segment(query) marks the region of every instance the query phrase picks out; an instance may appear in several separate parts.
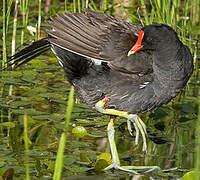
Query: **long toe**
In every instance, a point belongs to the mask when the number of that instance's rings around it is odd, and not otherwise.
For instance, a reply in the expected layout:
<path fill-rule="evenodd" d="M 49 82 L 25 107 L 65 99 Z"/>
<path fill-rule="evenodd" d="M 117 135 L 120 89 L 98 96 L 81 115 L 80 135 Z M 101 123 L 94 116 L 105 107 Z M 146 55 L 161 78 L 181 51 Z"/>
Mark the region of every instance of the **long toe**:
<path fill-rule="evenodd" d="M 112 169 L 119 170 L 124 172 L 136 174 L 143 173 L 149 173 L 156 170 L 160 170 L 161 168 L 157 166 L 119 166 L 118 164 L 114 163 L 112 163 L 112 164 L 105 168 L 104 171 L 110 170 Z"/>

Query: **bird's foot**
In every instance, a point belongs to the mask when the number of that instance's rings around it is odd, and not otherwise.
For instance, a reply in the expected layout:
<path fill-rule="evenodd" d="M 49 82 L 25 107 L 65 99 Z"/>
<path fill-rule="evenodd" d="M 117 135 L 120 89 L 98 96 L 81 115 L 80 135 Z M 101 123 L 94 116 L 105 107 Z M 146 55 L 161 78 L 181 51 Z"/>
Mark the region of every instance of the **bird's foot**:
<path fill-rule="evenodd" d="M 116 163 L 112 163 L 112 164 L 105 168 L 104 171 L 110 170 L 113 169 L 119 170 L 125 172 L 136 174 L 143 173 L 149 173 L 156 170 L 160 170 L 161 168 L 157 166 L 121 166 Z"/>
<path fill-rule="evenodd" d="M 146 137 L 147 133 L 146 130 L 146 126 L 143 121 L 138 117 L 140 116 L 133 114 L 129 114 L 131 115 L 128 115 L 127 119 L 127 123 L 128 129 L 130 134 L 133 135 L 132 133 L 132 129 L 131 124 L 132 122 L 134 126 L 136 131 L 135 144 L 138 145 L 139 139 L 139 134 L 141 133 L 143 140 L 143 151 L 146 152 L 147 152 L 147 148 Z"/>

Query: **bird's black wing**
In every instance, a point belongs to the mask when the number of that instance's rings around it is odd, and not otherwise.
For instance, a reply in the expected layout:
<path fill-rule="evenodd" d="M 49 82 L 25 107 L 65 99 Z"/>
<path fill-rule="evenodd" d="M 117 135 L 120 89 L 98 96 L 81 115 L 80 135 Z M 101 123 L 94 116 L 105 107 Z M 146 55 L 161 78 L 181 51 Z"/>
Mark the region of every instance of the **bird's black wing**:
<path fill-rule="evenodd" d="M 130 74 L 147 74 L 152 71 L 152 57 L 151 52 L 146 51 L 142 51 L 135 54 L 136 55 L 127 56 L 128 52 L 137 40 L 137 35 L 140 29 L 140 27 L 121 20 L 118 20 L 111 16 L 94 11 L 86 10 L 86 14 L 78 13 L 66 13 L 58 15 L 50 20 L 48 23 L 52 29 L 47 31 L 49 37 L 49 41 L 53 44 L 65 49 L 89 58 L 94 58 L 98 60 L 108 61 L 110 67 L 118 71 Z"/>

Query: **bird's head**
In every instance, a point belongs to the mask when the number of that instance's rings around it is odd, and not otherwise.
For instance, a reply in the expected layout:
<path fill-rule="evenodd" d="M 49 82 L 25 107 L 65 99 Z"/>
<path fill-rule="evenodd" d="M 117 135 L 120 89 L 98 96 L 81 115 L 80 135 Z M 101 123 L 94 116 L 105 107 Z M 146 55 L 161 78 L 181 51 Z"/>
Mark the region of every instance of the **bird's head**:
<path fill-rule="evenodd" d="M 164 24 L 151 24 L 153 25 L 149 25 L 142 28 L 139 32 L 137 41 L 131 49 L 129 50 L 128 55 L 129 56 L 132 54 L 134 54 L 139 51 L 142 50 L 155 50 L 159 47 L 163 45 L 168 44 L 168 42 L 171 42 L 177 39 L 177 35 L 175 31 L 169 26 Z"/>

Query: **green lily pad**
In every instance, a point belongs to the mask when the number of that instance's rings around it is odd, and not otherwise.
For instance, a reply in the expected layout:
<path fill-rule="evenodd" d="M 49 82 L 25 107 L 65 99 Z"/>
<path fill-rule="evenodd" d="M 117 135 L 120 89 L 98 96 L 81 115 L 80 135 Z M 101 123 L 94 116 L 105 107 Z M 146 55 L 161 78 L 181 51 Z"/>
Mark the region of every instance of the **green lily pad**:
<path fill-rule="evenodd" d="M 72 134 L 76 135 L 74 136 L 78 138 L 82 138 L 87 135 L 87 130 L 85 128 L 81 126 L 78 126 L 72 129 Z"/>
<path fill-rule="evenodd" d="M 80 161 L 84 162 L 91 163 L 90 159 L 88 157 L 85 153 L 80 153 Z"/>
<path fill-rule="evenodd" d="M 11 122 L 2 122 L 4 123 L 0 123 L 0 128 L 1 126 L 4 127 L 8 127 L 12 128 L 15 127 L 15 123 Z"/>
<path fill-rule="evenodd" d="M 64 158 L 64 165 L 67 166 L 71 165 L 72 164 L 76 161 L 75 159 L 71 157 L 66 157 L 68 158 Z"/>
<path fill-rule="evenodd" d="M 57 142 L 57 131 L 54 126 L 48 125 L 44 125 L 44 127 L 43 125 L 38 133 L 38 135 L 36 139 L 36 144 L 41 145 L 48 145 L 55 142 L 56 140 Z"/>
<path fill-rule="evenodd" d="M 191 171 L 187 173 L 183 176 L 182 180 L 196 180 L 200 179 L 200 172 L 196 171 Z"/>
<path fill-rule="evenodd" d="M 112 164 L 112 161 L 110 153 L 103 153 L 99 155 L 97 159 L 94 167 L 95 171 L 100 171 L 107 167 L 108 166 Z"/>
<path fill-rule="evenodd" d="M 106 160 L 102 159 L 98 160 L 95 164 L 94 169 L 96 171 L 101 171 L 108 166 L 109 166 L 109 164 Z"/>
<path fill-rule="evenodd" d="M 0 168 L 4 166 L 6 163 L 4 161 L 0 161 Z"/>

